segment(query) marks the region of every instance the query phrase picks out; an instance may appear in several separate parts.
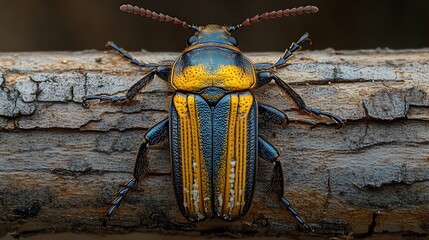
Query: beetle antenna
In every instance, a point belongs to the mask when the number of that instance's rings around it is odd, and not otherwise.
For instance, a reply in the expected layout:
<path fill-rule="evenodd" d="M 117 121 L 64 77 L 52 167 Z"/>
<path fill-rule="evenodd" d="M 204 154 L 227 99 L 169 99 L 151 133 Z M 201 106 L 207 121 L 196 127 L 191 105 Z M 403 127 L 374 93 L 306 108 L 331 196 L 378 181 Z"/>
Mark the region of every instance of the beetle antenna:
<path fill-rule="evenodd" d="M 316 13 L 319 11 L 318 7 L 309 5 L 304 7 L 303 6 L 296 8 L 282 10 L 267 12 L 255 16 L 251 18 L 248 18 L 240 24 L 233 26 L 229 26 L 228 31 L 231 32 L 235 30 L 240 29 L 241 27 L 250 25 L 251 23 L 258 22 L 261 20 L 284 17 L 292 16 L 301 15 L 305 13 Z"/>
<path fill-rule="evenodd" d="M 172 22 L 172 23 L 180 25 L 185 28 L 194 30 L 195 31 L 199 31 L 199 27 L 196 25 L 190 25 L 184 21 L 181 20 L 176 17 L 172 17 L 168 15 L 165 15 L 161 13 L 157 13 L 148 9 L 146 9 L 128 4 L 123 4 L 125 5 L 120 6 L 120 10 L 124 12 L 131 13 L 151 18 L 155 20 L 158 20 L 162 22 Z"/>

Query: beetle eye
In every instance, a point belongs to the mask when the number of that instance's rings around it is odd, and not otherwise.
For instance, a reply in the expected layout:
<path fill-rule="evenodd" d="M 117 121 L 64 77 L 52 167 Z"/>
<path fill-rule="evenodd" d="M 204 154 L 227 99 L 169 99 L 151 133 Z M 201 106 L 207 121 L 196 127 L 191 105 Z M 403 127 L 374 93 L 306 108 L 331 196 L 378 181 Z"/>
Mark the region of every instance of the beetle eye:
<path fill-rule="evenodd" d="M 188 45 L 192 45 L 197 39 L 198 38 L 194 35 L 190 37 L 189 36 L 187 43 Z"/>
<path fill-rule="evenodd" d="M 238 42 L 236 38 L 232 36 L 228 37 L 229 44 L 230 43 L 235 46 L 238 46 Z"/>

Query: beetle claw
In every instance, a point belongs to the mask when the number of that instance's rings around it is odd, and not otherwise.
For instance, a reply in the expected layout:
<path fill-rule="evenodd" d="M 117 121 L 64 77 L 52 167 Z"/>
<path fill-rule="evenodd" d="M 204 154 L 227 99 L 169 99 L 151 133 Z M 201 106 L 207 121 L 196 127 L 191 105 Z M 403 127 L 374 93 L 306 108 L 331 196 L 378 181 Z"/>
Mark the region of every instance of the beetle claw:
<path fill-rule="evenodd" d="M 301 226 L 304 231 L 309 233 L 314 232 L 314 229 L 309 226 L 309 225 L 305 223 Z"/>
<path fill-rule="evenodd" d="M 110 218 L 106 216 L 106 218 L 105 216 L 101 225 L 103 227 L 108 227 L 108 222 Z"/>
<path fill-rule="evenodd" d="M 87 97 L 83 97 L 81 105 L 83 106 L 81 107 L 88 108 L 92 105 L 91 104 L 88 99 L 85 98 Z"/>

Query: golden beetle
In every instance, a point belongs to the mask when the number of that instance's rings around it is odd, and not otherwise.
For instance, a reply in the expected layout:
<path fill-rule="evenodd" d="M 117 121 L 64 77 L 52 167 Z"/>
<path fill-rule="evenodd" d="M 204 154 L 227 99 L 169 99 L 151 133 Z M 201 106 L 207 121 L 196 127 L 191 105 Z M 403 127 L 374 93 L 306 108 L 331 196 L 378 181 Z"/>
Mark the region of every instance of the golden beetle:
<path fill-rule="evenodd" d="M 147 173 L 147 147 L 169 139 L 173 175 L 174 189 L 179 209 L 188 220 L 197 222 L 219 217 L 227 221 L 233 221 L 241 218 L 249 211 L 254 190 L 256 165 L 259 157 L 274 164 L 274 171 L 270 188 L 277 194 L 279 200 L 290 212 L 302 227 L 307 230 L 312 229 L 299 216 L 290 203 L 283 195 L 283 174 L 278 152 L 272 145 L 258 135 L 258 117 L 264 121 L 275 124 L 284 124 L 288 122 L 286 114 L 273 107 L 257 102 L 251 90 L 265 85 L 273 80 L 299 109 L 314 116 L 323 116 L 333 120 L 341 125 L 345 120 L 330 113 L 308 107 L 300 96 L 286 83 L 275 74 L 276 69 L 283 67 L 294 52 L 300 49 L 303 42 L 310 39 L 309 34 L 305 34 L 295 43 L 290 46 L 276 63 L 253 63 L 239 50 L 237 39 L 231 35 L 233 31 L 264 19 L 318 12 L 318 7 L 308 6 L 264 13 L 244 21 L 240 24 L 231 26 L 210 25 L 202 26 L 191 25 L 174 17 L 131 5 L 121 5 L 120 10 L 163 21 L 178 24 L 185 28 L 194 30 L 195 34 L 188 39 L 188 45 L 176 60 L 160 64 L 140 62 L 124 50 L 111 42 L 106 45 L 115 50 L 134 64 L 148 69 L 147 74 L 130 88 L 125 96 L 116 97 L 102 96 L 87 96 L 83 98 L 83 106 L 88 107 L 89 101 L 97 99 L 102 101 L 123 102 L 134 97 L 138 91 L 148 84 L 156 75 L 171 84 L 175 91 L 170 102 L 170 111 L 168 117 L 154 126 L 147 132 L 139 150 L 132 179 L 125 184 L 105 216 L 104 225 L 119 206 L 128 193 L 136 187 L 137 181 Z"/>

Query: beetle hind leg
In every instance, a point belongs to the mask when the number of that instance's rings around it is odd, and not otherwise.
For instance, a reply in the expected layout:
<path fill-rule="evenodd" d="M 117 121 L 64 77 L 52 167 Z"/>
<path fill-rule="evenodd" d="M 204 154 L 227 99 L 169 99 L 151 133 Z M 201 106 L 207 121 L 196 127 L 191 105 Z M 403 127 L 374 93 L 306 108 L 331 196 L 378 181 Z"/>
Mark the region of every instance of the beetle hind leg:
<path fill-rule="evenodd" d="M 296 210 L 294 210 L 290 203 L 284 196 L 284 179 L 282 167 L 280 161 L 277 159 L 279 155 L 278 151 L 266 140 L 259 136 L 258 141 L 258 153 L 259 157 L 265 160 L 275 164 L 272 179 L 271 177 L 271 182 L 268 189 L 275 193 L 280 202 L 285 206 L 300 225 L 305 231 L 311 231 L 311 227 L 307 224 L 305 222 L 299 215 Z"/>
<path fill-rule="evenodd" d="M 270 189 L 276 194 L 279 200 L 289 211 L 292 215 L 298 222 L 302 228 L 306 231 L 312 231 L 311 227 L 307 224 L 305 222 L 299 215 L 296 210 L 294 210 L 289 201 L 283 196 L 284 194 L 284 179 L 282 167 L 280 161 L 276 160 L 275 161 L 274 172 L 271 181 L 271 185 Z"/>
<path fill-rule="evenodd" d="M 102 225 L 105 226 L 107 225 L 108 221 L 112 216 L 116 209 L 120 207 L 121 204 L 127 195 L 130 191 L 134 190 L 139 180 L 144 177 L 148 175 L 147 150 L 148 146 L 154 145 L 160 143 L 168 138 L 168 118 L 167 118 L 157 124 L 149 130 L 147 132 L 145 136 L 144 142 L 141 144 L 136 160 L 133 173 L 133 177 L 128 181 L 118 193 L 118 197 L 112 201 L 112 205 L 109 209 L 105 215 Z"/>

